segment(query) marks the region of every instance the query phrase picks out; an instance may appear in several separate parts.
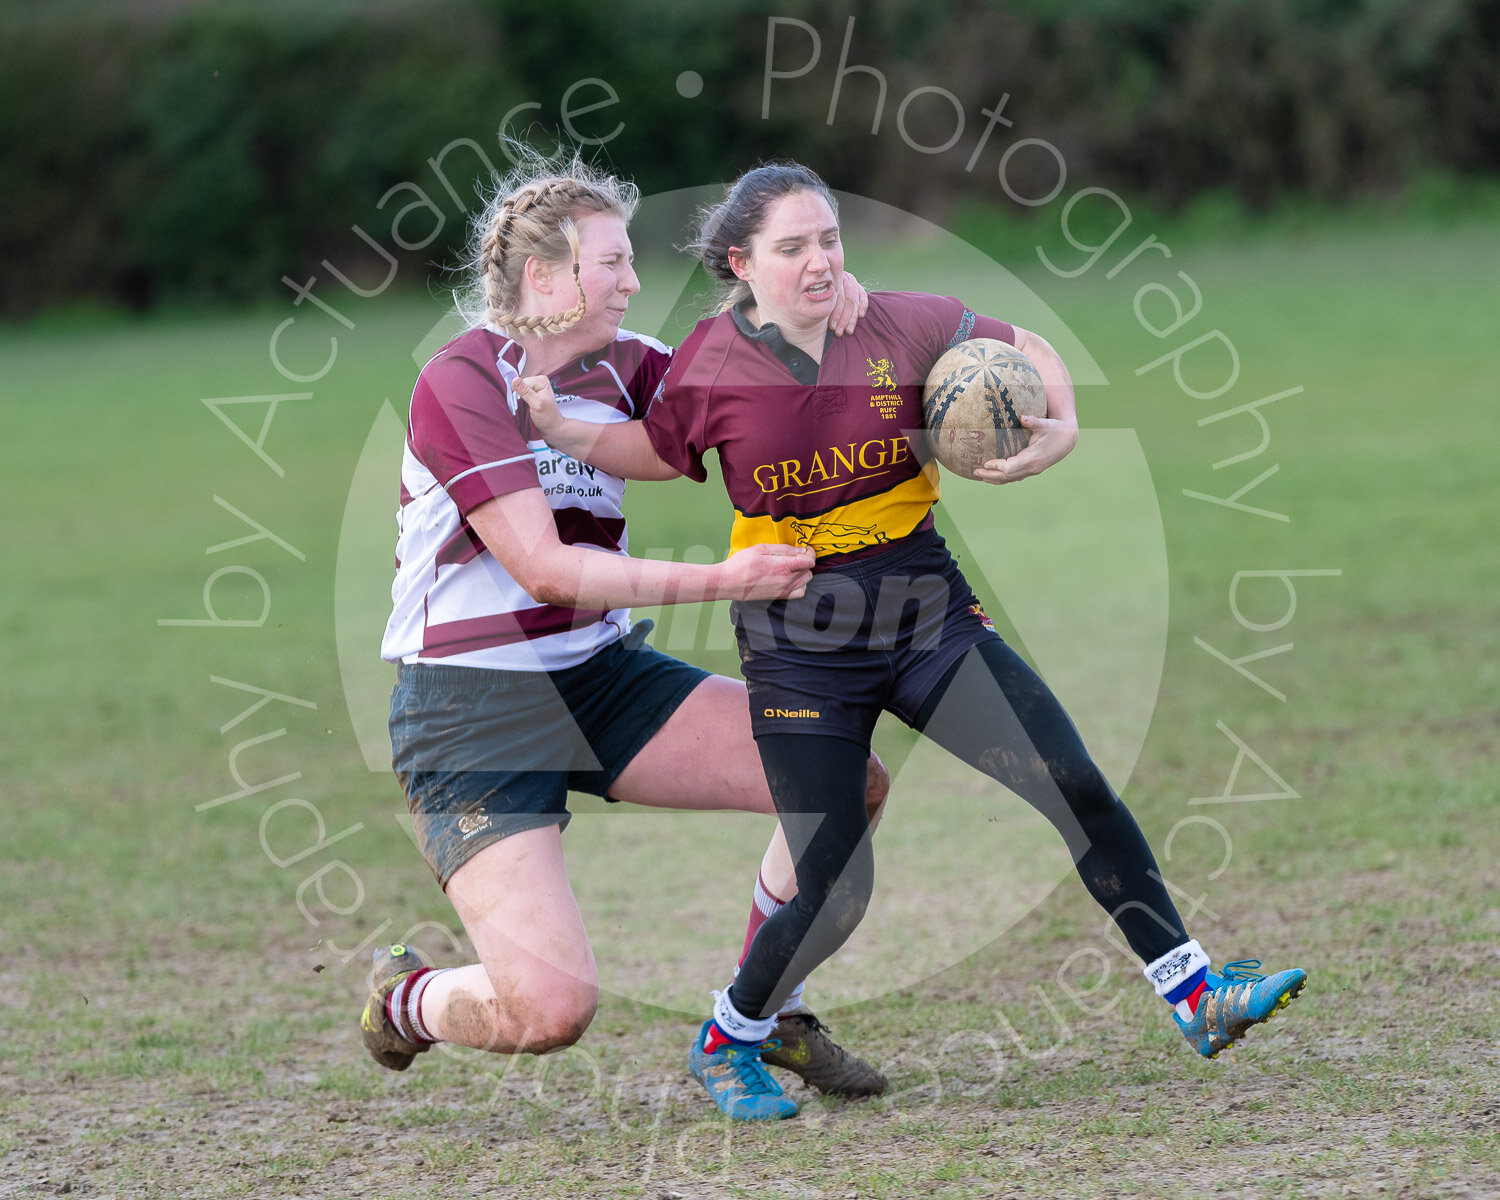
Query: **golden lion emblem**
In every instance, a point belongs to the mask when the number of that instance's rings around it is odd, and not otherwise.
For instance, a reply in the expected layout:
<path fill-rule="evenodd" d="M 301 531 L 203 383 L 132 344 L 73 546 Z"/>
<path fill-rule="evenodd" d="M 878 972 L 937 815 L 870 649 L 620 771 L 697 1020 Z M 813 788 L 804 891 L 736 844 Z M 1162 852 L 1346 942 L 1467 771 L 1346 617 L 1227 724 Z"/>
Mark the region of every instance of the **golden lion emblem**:
<path fill-rule="evenodd" d="M 890 391 L 897 389 L 898 385 L 894 377 L 892 361 L 888 358 L 882 358 L 878 361 L 867 357 L 868 370 L 867 375 L 873 386 Z"/>

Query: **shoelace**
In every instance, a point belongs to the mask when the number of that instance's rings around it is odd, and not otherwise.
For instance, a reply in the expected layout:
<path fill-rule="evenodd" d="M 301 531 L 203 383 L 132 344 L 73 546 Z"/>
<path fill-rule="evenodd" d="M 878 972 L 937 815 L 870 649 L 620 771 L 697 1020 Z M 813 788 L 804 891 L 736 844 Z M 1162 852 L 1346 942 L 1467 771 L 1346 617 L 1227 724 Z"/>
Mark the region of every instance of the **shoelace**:
<path fill-rule="evenodd" d="M 1261 960 L 1255 959 L 1247 959 L 1226 963 L 1220 977 L 1226 983 L 1248 982 L 1261 980 L 1266 977 L 1255 970 L 1261 966 Z"/>
<path fill-rule="evenodd" d="M 759 1055 L 762 1051 L 779 1047 L 780 1042 L 774 1039 L 756 1046 L 744 1047 L 728 1047 L 724 1049 L 725 1058 L 747 1093 L 758 1095 L 773 1095 L 774 1080 L 760 1063 Z"/>

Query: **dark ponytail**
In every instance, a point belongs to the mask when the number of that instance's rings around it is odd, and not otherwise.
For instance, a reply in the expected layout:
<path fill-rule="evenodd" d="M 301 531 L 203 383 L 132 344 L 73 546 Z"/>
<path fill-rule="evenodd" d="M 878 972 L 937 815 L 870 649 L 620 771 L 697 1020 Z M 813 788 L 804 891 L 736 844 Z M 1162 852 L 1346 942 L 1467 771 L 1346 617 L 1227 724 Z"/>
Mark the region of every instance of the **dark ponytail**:
<path fill-rule="evenodd" d="M 783 197 L 807 191 L 822 195 L 837 216 L 837 202 L 826 183 L 811 169 L 794 162 L 775 162 L 760 165 L 741 175 L 726 191 L 725 197 L 720 203 L 700 209 L 696 215 L 696 231 L 693 239 L 684 249 L 695 256 L 713 278 L 730 285 L 720 296 L 717 311 L 725 311 L 749 294 L 748 286 L 738 279 L 729 262 L 729 250 L 748 250 L 751 241 L 764 227 L 768 211 L 773 202 Z"/>

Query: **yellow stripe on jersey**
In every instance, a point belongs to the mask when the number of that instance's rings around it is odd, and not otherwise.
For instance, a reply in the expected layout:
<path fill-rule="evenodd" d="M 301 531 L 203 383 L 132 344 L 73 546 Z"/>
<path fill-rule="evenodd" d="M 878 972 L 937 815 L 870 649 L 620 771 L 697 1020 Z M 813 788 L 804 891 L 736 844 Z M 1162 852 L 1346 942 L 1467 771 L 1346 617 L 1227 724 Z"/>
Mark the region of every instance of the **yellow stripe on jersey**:
<path fill-rule="evenodd" d="M 929 461 L 918 474 L 881 493 L 866 497 L 813 516 L 786 516 L 778 519 L 770 516 L 747 516 L 737 510 L 731 529 L 731 553 L 755 544 L 776 543 L 813 547 L 818 557 L 855 551 L 897 540 L 915 530 L 939 496 L 938 467 Z"/>

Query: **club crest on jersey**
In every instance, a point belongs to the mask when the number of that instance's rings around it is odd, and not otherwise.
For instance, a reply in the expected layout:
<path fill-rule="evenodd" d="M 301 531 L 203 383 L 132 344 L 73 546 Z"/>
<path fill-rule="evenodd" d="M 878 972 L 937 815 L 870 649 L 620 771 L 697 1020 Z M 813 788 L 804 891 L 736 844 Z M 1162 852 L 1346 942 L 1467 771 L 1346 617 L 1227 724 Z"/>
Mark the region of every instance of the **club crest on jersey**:
<path fill-rule="evenodd" d="M 902 407 L 902 398 L 898 390 L 899 385 L 896 379 L 892 360 L 884 357 L 878 360 L 867 357 L 867 376 L 876 391 L 870 398 L 870 407 L 877 409 L 884 419 L 899 419 Z"/>
<path fill-rule="evenodd" d="M 981 605 L 977 602 L 969 605 L 969 612 L 976 617 L 987 630 L 994 631 L 994 622 L 983 610 Z"/>

